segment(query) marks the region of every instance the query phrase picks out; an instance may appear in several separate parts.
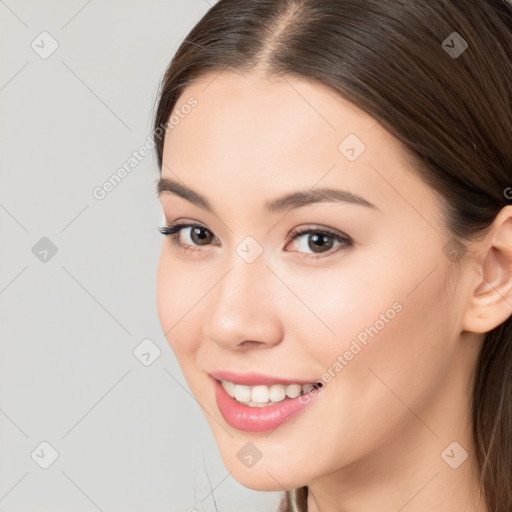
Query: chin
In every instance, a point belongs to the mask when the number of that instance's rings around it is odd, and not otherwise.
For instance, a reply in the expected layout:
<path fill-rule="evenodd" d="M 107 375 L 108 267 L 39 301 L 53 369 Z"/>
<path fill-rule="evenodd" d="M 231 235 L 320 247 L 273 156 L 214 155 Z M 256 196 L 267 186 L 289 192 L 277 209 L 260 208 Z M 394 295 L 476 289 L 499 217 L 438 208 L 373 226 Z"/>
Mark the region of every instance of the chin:
<path fill-rule="evenodd" d="M 277 471 L 274 472 L 270 471 L 267 473 L 264 468 L 256 473 L 254 472 L 255 468 L 249 468 L 246 470 L 238 469 L 232 472 L 231 475 L 238 483 L 247 488 L 252 490 L 264 492 L 283 492 L 287 490 L 306 485 L 306 482 L 299 482 L 294 479 L 290 479 L 289 475 L 283 474 Z"/>
<path fill-rule="evenodd" d="M 229 442 L 224 451 L 220 451 L 221 457 L 225 468 L 238 483 L 247 488 L 258 491 L 271 492 L 278 492 L 306 485 L 310 480 L 307 475 L 300 475 L 296 473 L 297 469 L 297 463 L 292 456 L 288 461 L 280 460 L 281 461 L 271 460 L 269 456 L 265 462 L 262 458 L 251 467 L 246 467 L 240 461 L 235 453 L 231 449 Z"/>

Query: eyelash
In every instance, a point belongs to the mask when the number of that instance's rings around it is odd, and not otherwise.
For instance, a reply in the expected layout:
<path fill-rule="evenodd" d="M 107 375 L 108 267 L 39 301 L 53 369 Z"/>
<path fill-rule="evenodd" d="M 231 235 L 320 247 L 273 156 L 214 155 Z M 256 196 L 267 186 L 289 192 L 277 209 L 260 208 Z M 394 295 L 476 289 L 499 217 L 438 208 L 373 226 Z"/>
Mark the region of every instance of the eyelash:
<path fill-rule="evenodd" d="M 312 229 L 308 227 L 300 228 L 293 231 L 288 235 L 286 240 L 293 240 L 305 234 L 315 234 L 324 235 L 334 239 L 342 244 L 342 246 L 317 256 L 309 255 L 311 254 L 299 253 L 306 259 L 316 260 L 333 255 L 342 249 L 353 245 L 353 241 L 348 237 L 344 237 L 328 230 L 320 229 Z M 173 245 L 185 253 L 190 252 L 195 252 L 202 249 L 198 246 L 193 246 L 189 244 L 184 244 L 179 241 L 179 234 L 182 229 L 190 227 L 195 228 L 197 227 L 205 230 L 213 234 L 210 230 L 199 224 L 193 223 L 178 223 L 173 225 L 166 225 L 157 228 L 160 233 L 169 237 Z"/>

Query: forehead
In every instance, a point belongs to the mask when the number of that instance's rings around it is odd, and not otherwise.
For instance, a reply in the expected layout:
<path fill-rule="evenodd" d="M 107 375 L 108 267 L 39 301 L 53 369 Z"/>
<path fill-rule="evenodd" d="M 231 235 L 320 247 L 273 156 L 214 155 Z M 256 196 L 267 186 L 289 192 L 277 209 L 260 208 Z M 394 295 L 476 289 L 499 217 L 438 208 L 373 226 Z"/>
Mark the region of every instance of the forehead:
<path fill-rule="evenodd" d="M 232 71 L 225 71 L 220 73 L 208 73 L 184 89 L 172 113 L 173 121 L 182 125 L 180 130 L 176 130 L 177 126 L 171 122 L 171 131 L 189 135 L 190 130 L 195 132 L 198 137 L 236 131 L 238 140 L 248 133 L 255 140 L 265 139 L 265 135 L 272 132 L 271 140 L 280 135 L 277 141 L 285 148 L 294 141 L 324 139 L 327 144 L 338 139 L 348 129 L 361 136 L 375 126 L 376 120 L 329 88 L 318 82 L 299 77 L 265 77 L 259 74 L 243 74 Z M 197 105 L 191 110 L 185 105 L 193 99 Z M 183 122 L 185 117 L 190 119 L 187 123 Z M 190 110 L 189 114 L 182 112 Z"/>
<path fill-rule="evenodd" d="M 196 190 L 218 196 L 221 189 L 225 200 L 229 200 L 229 191 L 251 190 L 254 195 L 267 199 L 293 189 L 311 188 L 316 185 L 343 188 L 364 196 L 374 204 L 391 201 L 398 208 L 396 199 L 400 196 L 418 197 L 419 208 L 428 208 L 426 186 L 406 165 L 400 144 L 369 115 L 331 89 L 317 82 L 296 77 L 267 78 L 256 74 L 243 74 L 225 71 L 220 73 L 208 73 L 184 89 L 173 111 L 173 121 L 165 138 L 162 175 L 180 179 Z M 360 153 L 354 161 L 346 157 L 347 141 Z M 196 106 L 188 109 L 187 104 Z"/>
<path fill-rule="evenodd" d="M 371 129 L 376 124 L 375 120 L 321 84 L 296 78 L 267 78 L 253 74 L 243 74 L 227 71 L 220 73 L 209 73 L 184 89 L 170 117 L 169 130 L 165 138 L 164 149 L 164 160 L 181 166 L 186 159 L 187 168 L 212 164 L 226 171 L 236 166 L 239 173 L 257 167 L 260 173 L 269 168 L 275 173 L 292 166 L 297 177 L 303 168 L 324 171 L 333 165 L 340 155 L 338 144 L 350 133 L 357 134 L 360 139 L 367 139 Z M 331 162 L 326 169 L 325 162 Z"/>

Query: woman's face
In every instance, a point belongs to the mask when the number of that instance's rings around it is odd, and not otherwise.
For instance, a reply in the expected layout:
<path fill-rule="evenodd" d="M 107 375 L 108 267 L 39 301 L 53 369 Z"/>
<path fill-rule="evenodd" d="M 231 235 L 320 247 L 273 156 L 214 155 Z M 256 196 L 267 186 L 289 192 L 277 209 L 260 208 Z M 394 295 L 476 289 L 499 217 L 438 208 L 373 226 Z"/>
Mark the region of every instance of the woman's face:
<path fill-rule="evenodd" d="M 157 277 L 157 306 L 161 325 L 189 386 L 202 409 L 216 439 L 225 466 L 240 483 L 253 489 L 270 490 L 297 487 L 329 473 L 371 466 L 372 457 L 383 456 L 413 432 L 439 444 L 439 453 L 452 439 L 444 436 L 435 407 L 448 387 L 456 358 L 460 367 L 462 298 L 450 278 L 454 274 L 437 196 L 407 167 L 397 142 L 375 120 L 324 86 L 297 78 L 273 79 L 225 72 L 209 74 L 185 89 L 173 113 L 165 140 L 162 176 L 194 191 L 198 195 L 186 198 L 178 188 L 159 193 L 167 225 L 178 222 L 199 224 L 202 229 L 186 227 L 176 234 L 177 247 L 168 236 L 163 238 Z M 249 396 L 264 401 L 267 388 L 278 404 L 262 407 L 237 404 L 210 374 L 234 372 L 223 379 L 244 384 L 247 374 L 263 374 L 267 379 L 252 379 L 253 385 L 268 383 Z M 294 383 L 323 382 L 323 389 L 295 399 L 283 398 L 279 378 L 290 384 L 283 389 L 293 396 Z M 288 194 L 298 194 L 269 208 L 267 204 Z M 360 203 L 343 199 L 343 193 L 361 197 Z M 205 198 L 212 212 L 193 199 Z M 290 239 L 297 229 L 312 230 Z M 338 189 L 338 193 L 316 192 L 327 188 Z M 246 388 L 236 391 L 243 402 Z M 215 394 L 221 396 L 221 412 Z"/>

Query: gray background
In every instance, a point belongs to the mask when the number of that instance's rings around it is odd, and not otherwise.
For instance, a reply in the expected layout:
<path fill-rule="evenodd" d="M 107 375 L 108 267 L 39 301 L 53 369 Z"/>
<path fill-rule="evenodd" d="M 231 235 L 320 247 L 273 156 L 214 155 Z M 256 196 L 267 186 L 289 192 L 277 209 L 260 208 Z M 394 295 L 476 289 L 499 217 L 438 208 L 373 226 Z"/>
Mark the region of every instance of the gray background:
<path fill-rule="evenodd" d="M 101 201 L 92 194 L 148 140 L 159 80 L 182 39 L 211 5 L 206 0 L 140 1 L 74 0 L 65 2 L 0 0 L 0 40 L 1 164 L 0 211 L 1 240 L 0 291 L 0 512 L 165 511 L 215 511 L 214 497 L 220 511 L 275 511 L 282 493 L 259 493 L 237 484 L 224 467 L 202 410 L 192 397 L 160 327 L 156 311 L 156 268 L 162 236 L 155 228 L 162 223 L 162 212 L 154 191 L 159 172 L 153 150 Z M 150 355 L 136 357 L 133 351 L 146 339 L 140 350 Z M 53 463 L 51 446 L 59 455 Z"/>

